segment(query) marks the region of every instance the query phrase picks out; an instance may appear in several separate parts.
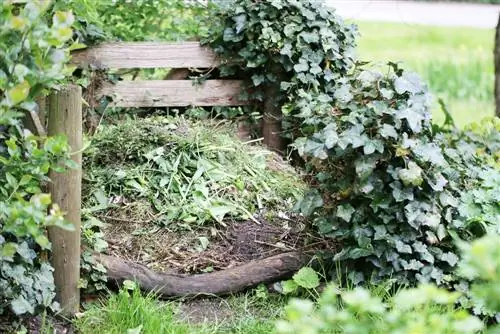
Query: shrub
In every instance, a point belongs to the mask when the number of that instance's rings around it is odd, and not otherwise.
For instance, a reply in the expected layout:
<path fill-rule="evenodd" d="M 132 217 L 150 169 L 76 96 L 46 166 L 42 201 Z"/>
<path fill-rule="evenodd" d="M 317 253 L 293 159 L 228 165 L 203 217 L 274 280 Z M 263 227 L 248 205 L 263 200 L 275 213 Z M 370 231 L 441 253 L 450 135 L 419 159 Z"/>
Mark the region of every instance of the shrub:
<path fill-rule="evenodd" d="M 203 28 L 200 24 L 205 13 L 205 8 L 197 2 L 189 2 L 182 0 L 137 0 L 133 1 L 121 0 L 101 2 L 96 6 L 99 16 L 98 20 L 94 19 L 93 22 L 101 21 L 102 28 L 109 37 L 126 41 L 176 40 L 184 40 L 198 36 Z"/>
<path fill-rule="evenodd" d="M 344 249 L 333 258 L 349 264 L 349 277 L 356 284 L 365 280 L 379 281 L 391 278 L 401 283 L 430 282 L 451 286 L 459 280 L 454 271 L 459 260 L 453 238 L 471 240 L 488 232 L 498 232 L 500 217 L 499 197 L 500 175 L 498 171 L 498 156 L 494 156 L 500 141 L 499 131 L 491 130 L 482 136 L 474 132 L 461 133 L 452 129 L 450 119 L 444 128 L 432 126 L 430 108 L 431 97 L 426 87 L 415 73 L 407 72 L 392 62 L 382 74 L 367 64 L 354 63 L 355 28 L 345 25 L 335 13 L 317 1 L 278 0 L 270 1 L 237 0 L 229 7 L 220 7 L 215 15 L 221 18 L 222 25 L 211 29 L 207 41 L 226 61 L 222 74 L 244 74 L 255 88 L 263 88 L 254 97 L 262 99 L 264 89 L 277 82 L 281 82 L 281 104 L 288 136 L 295 140 L 293 145 L 305 162 L 313 189 L 297 206 L 297 210 L 314 218 L 314 225 L 321 234 L 341 241 Z"/>
<path fill-rule="evenodd" d="M 230 2 L 221 1 L 219 6 L 214 9 L 210 16 L 219 18 L 220 24 L 211 24 L 208 35 L 204 42 L 209 44 L 227 63 L 220 67 L 222 75 L 233 75 L 237 73 L 242 77 L 247 78 L 252 86 L 262 88 L 280 81 L 283 94 L 279 97 L 281 105 L 287 98 L 298 102 L 288 112 L 302 113 L 300 106 L 308 103 L 309 93 L 315 90 L 318 94 L 329 90 L 330 85 L 348 71 L 354 63 L 355 57 L 354 52 L 356 31 L 354 26 L 345 24 L 340 17 L 334 14 L 334 10 L 327 7 L 320 1 L 277 0 L 267 1 L 238 0 Z M 263 100 L 263 90 L 259 89 L 252 97 Z"/>
<path fill-rule="evenodd" d="M 59 11 L 49 16 L 52 24 L 48 23 L 45 16 L 47 12 L 46 2 L 30 1 L 23 5 L 16 6 L 10 1 L 5 1 L 0 4 L 0 264 L 0 315 L 8 306 L 15 314 L 33 313 L 40 307 L 53 305 L 54 287 L 51 266 L 39 255 L 50 250 L 50 243 L 45 234 L 46 226 L 66 226 L 61 212 L 55 204 L 47 211 L 51 203 L 50 195 L 42 193 L 43 184 L 48 180 L 47 175 L 50 169 L 59 171 L 69 164 L 69 148 L 64 138 L 59 137 L 45 138 L 38 138 L 23 127 L 22 118 L 26 111 L 36 111 L 35 97 L 39 95 L 47 88 L 55 88 L 56 83 L 63 79 L 66 72 L 64 67 L 69 52 L 65 44 L 71 37 L 73 18 L 72 13 Z"/>
<path fill-rule="evenodd" d="M 316 308 L 311 301 L 295 299 L 290 302 L 285 311 L 285 319 L 277 322 L 277 333 L 298 333 L 303 334 L 328 333 L 476 333 L 484 328 L 484 324 L 476 317 L 461 309 L 455 309 L 454 304 L 461 295 L 457 292 L 449 292 L 432 285 L 424 284 L 416 288 L 403 290 L 385 302 L 365 289 L 359 287 L 350 291 L 342 292 L 332 284 L 323 293 Z M 500 283 L 500 237 L 496 235 L 489 235 L 473 242 L 471 246 L 465 246 L 461 270 L 467 277 L 479 280 L 473 287 L 474 294 L 497 312 L 500 311 L 500 294 L 498 290 Z M 500 329 L 498 325 L 490 327 L 487 333 L 495 333 Z"/>
<path fill-rule="evenodd" d="M 490 132 L 493 147 L 484 146 L 478 135 L 436 131 L 430 125 L 429 95 L 417 76 L 395 67 L 388 75 L 357 68 L 347 81 L 338 84 L 336 92 L 345 91 L 331 104 L 337 115 L 316 115 L 306 118 L 303 122 L 314 123 L 294 145 L 306 160 L 315 176 L 319 193 L 313 192 L 297 206 L 306 215 L 314 212 L 316 225 L 321 233 L 344 241 L 344 248 L 334 259 L 356 261 L 360 271 L 351 271 L 351 277 L 357 284 L 364 279 L 362 272 L 367 273 L 372 281 L 394 278 L 402 283 L 435 281 L 439 284 L 447 284 L 455 280 L 452 274 L 458 260 L 452 238 L 456 236 L 467 240 L 498 229 L 499 210 L 497 189 L 500 179 L 498 171 L 487 162 L 499 142 L 498 132 Z M 476 155 L 476 150 L 483 150 L 483 156 Z"/>

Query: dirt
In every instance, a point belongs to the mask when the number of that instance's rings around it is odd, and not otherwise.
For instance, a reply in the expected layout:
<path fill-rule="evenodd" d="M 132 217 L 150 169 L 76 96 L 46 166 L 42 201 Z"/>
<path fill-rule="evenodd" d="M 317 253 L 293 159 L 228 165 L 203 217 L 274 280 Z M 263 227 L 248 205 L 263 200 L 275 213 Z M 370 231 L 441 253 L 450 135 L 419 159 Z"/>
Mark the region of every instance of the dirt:
<path fill-rule="evenodd" d="M 219 322 L 222 320 L 229 320 L 236 317 L 235 311 L 225 299 L 219 298 L 197 298 L 199 299 L 194 299 L 183 302 L 176 317 L 182 322 L 192 323 L 196 324 L 212 322 L 212 323 Z"/>
<path fill-rule="evenodd" d="M 63 319 L 58 318 L 48 314 L 45 318 L 41 315 L 37 316 L 32 316 L 19 319 L 15 319 L 8 316 L 4 316 L 0 317 L 0 333 L 17 333 L 40 334 L 51 332 L 59 334 L 73 334 L 75 332 L 71 323 Z"/>
<path fill-rule="evenodd" d="M 107 217 L 99 217 L 108 223 L 103 230 L 105 238 L 109 245 L 107 253 L 125 259 L 143 264 L 154 270 L 172 273 L 200 273 L 231 268 L 255 260 L 294 250 L 313 250 L 325 247 L 326 241 L 316 238 L 304 230 L 304 220 L 300 217 L 275 217 L 271 222 L 263 217 L 256 218 L 257 222 L 253 220 L 243 221 L 225 220 L 225 226 L 211 227 L 201 227 L 194 231 L 172 231 L 155 223 L 153 219 L 147 218 L 141 221 L 128 221 L 116 212 L 109 213 Z"/>

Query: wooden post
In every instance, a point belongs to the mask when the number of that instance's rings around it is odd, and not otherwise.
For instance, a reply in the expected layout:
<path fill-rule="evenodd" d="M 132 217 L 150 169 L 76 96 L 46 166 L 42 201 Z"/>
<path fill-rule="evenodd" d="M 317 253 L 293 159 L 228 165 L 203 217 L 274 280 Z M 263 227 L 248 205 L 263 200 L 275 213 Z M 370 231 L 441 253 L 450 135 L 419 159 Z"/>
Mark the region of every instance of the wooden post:
<path fill-rule="evenodd" d="M 266 98 L 264 102 L 264 106 L 263 125 L 262 129 L 263 135 L 263 143 L 270 149 L 283 155 L 285 148 L 285 142 L 282 136 L 282 115 L 281 108 L 278 102 L 280 94 L 280 83 L 276 82 L 268 85 L 265 91 L 266 93 Z"/>
<path fill-rule="evenodd" d="M 495 74 L 495 92 L 496 112 L 496 116 L 500 118 L 500 14 L 499 17 L 498 23 L 496 29 L 495 41 L 494 52 Z"/>
<path fill-rule="evenodd" d="M 55 270 L 54 275 L 56 290 L 56 298 L 61 306 L 63 315 L 68 316 L 74 315 L 79 310 L 80 298 L 79 285 L 80 271 L 80 237 L 81 215 L 81 182 L 82 174 L 81 167 L 77 169 L 68 170 L 63 173 L 51 172 L 49 190 L 52 196 L 53 203 L 57 203 L 65 213 L 65 218 L 74 225 L 74 231 L 68 231 L 55 227 L 49 228 L 49 237 L 52 243 L 52 264 Z M 66 135 L 72 151 L 72 159 L 80 166 L 82 161 L 82 91 L 80 86 L 70 85 L 50 95 L 49 102 L 48 135 Z"/>

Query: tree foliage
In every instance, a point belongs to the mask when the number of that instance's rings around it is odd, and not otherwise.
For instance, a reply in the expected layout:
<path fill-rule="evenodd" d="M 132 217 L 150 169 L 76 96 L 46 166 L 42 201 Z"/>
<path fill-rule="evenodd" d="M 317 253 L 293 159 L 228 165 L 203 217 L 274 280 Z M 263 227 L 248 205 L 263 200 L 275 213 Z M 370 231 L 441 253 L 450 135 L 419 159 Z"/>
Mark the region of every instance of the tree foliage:
<path fill-rule="evenodd" d="M 45 2 L 29 1 L 25 5 L 18 6 L 9 1 L 5 1 L 0 4 L 0 314 L 8 307 L 16 314 L 33 313 L 40 307 L 52 305 L 54 294 L 54 286 L 51 266 L 39 255 L 43 252 L 47 253 L 51 246 L 45 232 L 46 226 L 55 226 L 66 227 L 62 214 L 57 205 L 50 206 L 51 200 L 50 195 L 42 193 L 43 184 L 48 181 L 47 175 L 50 170 L 60 171 L 71 163 L 69 159 L 69 148 L 64 137 L 38 138 L 23 127 L 22 118 L 26 111 L 36 111 L 35 97 L 39 96 L 45 89 L 54 88 L 68 74 L 64 67 L 70 53 L 66 43 L 71 37 L 73 18 L 72 13 L 61 11 L 49 12 Z"/>

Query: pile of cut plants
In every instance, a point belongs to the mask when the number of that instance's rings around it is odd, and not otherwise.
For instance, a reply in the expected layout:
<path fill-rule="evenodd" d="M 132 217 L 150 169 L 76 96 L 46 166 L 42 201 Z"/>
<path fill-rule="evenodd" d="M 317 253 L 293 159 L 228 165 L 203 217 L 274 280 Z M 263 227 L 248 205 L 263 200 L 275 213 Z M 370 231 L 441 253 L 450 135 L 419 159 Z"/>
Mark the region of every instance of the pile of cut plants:
<path fill-rule="evenodd" d="M 304 218 L 293 213 L 293 205 L 303 193 L 305 185 L 297 171 L 278 155 L 262 147 L 258 141 L 241 141 L 235 134 L 235 127 L 227 121 L 194 121 L 181 117 L 152 116 L 104 126 L 91 138 L 92 142 L 84 155 L 83 205 L 84 223 L 84 236 L 94 249 L 125 260 L 141 264 L 154 271 L 181 274 L 205 273 L 235 267 L 253 260 L 266 258 L 277 254 L 326 246 L 321 239 L 317 239 L 305 229 Z"/>

